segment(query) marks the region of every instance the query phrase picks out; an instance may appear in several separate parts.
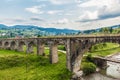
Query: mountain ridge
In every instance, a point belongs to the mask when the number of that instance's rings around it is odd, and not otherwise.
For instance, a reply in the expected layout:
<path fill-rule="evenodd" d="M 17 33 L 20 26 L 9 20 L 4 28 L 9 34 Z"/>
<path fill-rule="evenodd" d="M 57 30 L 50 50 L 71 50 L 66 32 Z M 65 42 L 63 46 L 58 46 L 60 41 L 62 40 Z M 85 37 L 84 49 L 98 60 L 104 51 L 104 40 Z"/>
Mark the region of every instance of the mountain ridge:
<path fill-rule="evenodd" d="M 49 36 L 64 35 L 72 35 L 87 34 L 91 34 L 99 32 L 103 29 L 101 28 L 94 29 L 81 31 L 79 30 L 65 29 L 50 28 L 46 28 L 38 26 L 30 25 L 19 25 L 7 26 L 3 24 L 0 24 L 0 38 L 1 36 L 6 38 L 7 36 L 7 38 L 10 37 L 8 38 L 18 36 L 29 37 L 33 37 L 37 36 L 35 37 L 40 36 Z M 107 27 L 103 27 L 106 28 L 113 29 L 120 28 L 120 23 L 119 25 L 115 25 Z"/>

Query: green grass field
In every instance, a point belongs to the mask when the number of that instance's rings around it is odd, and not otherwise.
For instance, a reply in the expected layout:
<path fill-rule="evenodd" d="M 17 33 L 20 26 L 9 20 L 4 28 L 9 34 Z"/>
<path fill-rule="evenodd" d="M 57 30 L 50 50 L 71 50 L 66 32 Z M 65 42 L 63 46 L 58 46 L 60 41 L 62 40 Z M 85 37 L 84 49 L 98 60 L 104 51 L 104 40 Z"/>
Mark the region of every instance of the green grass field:
<path fill-rule="evenodd" d="M 119 53 L 120 51 L 120 45 L 116 43 L 100 43 L 102 44 L 97 44 L 92 47 L 90 52 L 86 52 L 92 54 L 94 56 L 99 56 L 103 57 L 113 54 Z"/>
<path fill-rule="evenodd" d="M 66 68 L 66 59 L 65 54 L 64 54 L 60 52 L 59 53 L 59 62 L 56 64 L 50 64 L 49 62 L 49 58 L 48 54 L 45 56 L 37 56 L 34 54 L 27 54 L 26 56 L 25 52 L 18 52 L 6 50 L 0 50 L 0 80 L 69 80 L 71 75 L 71 71 L 70 73 Z M 49 52 L 47 49 L 45 52 Z"/>

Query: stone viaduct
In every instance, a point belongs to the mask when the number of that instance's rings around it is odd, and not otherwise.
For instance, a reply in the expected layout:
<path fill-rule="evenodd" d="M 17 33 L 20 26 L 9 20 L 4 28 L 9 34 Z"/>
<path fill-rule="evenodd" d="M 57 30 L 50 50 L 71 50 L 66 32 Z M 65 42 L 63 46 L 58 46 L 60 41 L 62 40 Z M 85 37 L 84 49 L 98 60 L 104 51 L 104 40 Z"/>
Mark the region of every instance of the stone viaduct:
<path fill-rule="evenodd" d="M 90 49 L 92 45 L 94 45 L 98 43 L 110 42 L 115 43 L 119 43 L 120 45 L 120 36 L 118 35 L 116 36 L 94 36 L 82 37 L 84 36 L 80 37 L 56 37 L 40 38 L 28 38 L 12 39 L 0 39 L 0 48 L 3 49 L 8 49 L 12 50 L 23 51 L 23 47 L 25 44 L 26 48 L 27 46 L 26 53 L 33 53 L 33 46 L 36 46 L 37 48 L 37 55 L 43 55 L 44 53 L 44 46 L 47 45 L 49 46 L 50 50 L 50 61 L 53 65 L 53 63 L 57 63 L 58 61 L 58 53 L 57 46 L 63 44 L 61 45 L 65 45 L 66 51 L 66 61 L 67 69 L 73 72 L 77 72 L 80 68 L 80 64 L 84 53 Z"/>

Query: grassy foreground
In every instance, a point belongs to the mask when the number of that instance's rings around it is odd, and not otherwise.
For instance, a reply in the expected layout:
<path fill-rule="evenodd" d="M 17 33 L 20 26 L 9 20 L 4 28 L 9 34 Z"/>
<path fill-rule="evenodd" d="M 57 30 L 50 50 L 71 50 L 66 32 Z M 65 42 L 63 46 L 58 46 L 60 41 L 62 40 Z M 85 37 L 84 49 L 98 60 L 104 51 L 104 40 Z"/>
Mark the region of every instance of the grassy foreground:
<path fill-rule="evenodd" d="M 6 50 L 0 50 L 0 80 L 69 80 L 71 75 L 71 71 L 70 73 L 66 68 L 66 62 L 65 58 L 66 60 L 65 54 L 64 54 L 60 52 L 59 53 L 59 62 L 56 64 L 50 64 L 49 61 L 49 57 L 47 53 L 47 55 L 43 57 L 44 56 L 38 56 L 31 54 L 27 55 L 23 52 L 18 52 Z M 48 52 L 48 50 L 45 51 Z"/>

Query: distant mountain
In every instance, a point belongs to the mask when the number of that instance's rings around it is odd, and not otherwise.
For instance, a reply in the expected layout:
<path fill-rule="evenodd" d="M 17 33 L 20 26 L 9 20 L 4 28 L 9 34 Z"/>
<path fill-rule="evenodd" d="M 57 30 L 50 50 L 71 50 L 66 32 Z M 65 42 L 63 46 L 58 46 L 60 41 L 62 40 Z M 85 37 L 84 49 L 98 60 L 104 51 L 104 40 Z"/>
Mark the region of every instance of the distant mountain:
<path fill-rule="evenodd" d="M 8 26 L 1 24 L 0 25 L 0 35 L 6 34 L 4 35 L 11 37 L 12 36 L 13 37 L 18 36 L 22 36 L 26 37 L 27 35 L 27 37 L 36 36 L 44 36 L 59 35 L 65 35 L 78 34 L 78 32 L 81 32 L 78 30 L 64 29 L 49 28 L 45 28 L 37 26 L 29 25 L 22 25 Z"/>
<path fill-rule="evenodd" d="M 58 35 L 56 36 L 61 35 L 67 35 L 82 34 L 90 34 L 97 33 L 101 33 L 101 32 L 103 28 L 94 29 L 90 30 L 86 30 L 82 31 L 78 30 L 64 29 L 49 28 L 45 28 L 37 26 L 31 25 L 21 25 L 7 26 L 3 24 L 0 24 L 0 37 L 3 38 L 9 38 L 17 36 L 27 37 L 31 37 L 44 36 L 54 36 Z M 106 27 L 110 29 L 109 30 L 113 29 L 113 33 L 120 33 L 120 25 L 116 25 L 112 26 Z"/>
<path fill-rule="evenodd" d="M 97 28 L 98 29 L 94 29 L 81 31 L 80 30 L 79 34 L 83 33 L 81 34 L 90 34 L 94 33 L 101 32 L 101 31 L 103 28 Z M 118 25 L 116 25 L 105 27 L 104 28 L 113 29 L 113 30 L 118 29 L 120 28 L 120 24 Z"/>
<path fill-rule="evenodd" d="M 0 29 L 4 29 L 8 28 L 8 26 L 1 24 L 0 25 Z"/>
<path fill-rule="evenodd" d="M 45 28 L 37 26 L 27 25 L 17 25 L 13 26 L 10 26 L 11 28 L 16 29 L 29 29 L 29 30 L 33 29 L 31 30 L 36 29 L 42 31 L 44 31 L 54 33 L 75 33 L 79 32 L 79 30 L 75 30 L 67 29 L 63 29 L 49 28 Z"/>
<path fill-rule="evenodd" d="M 120 28 L 120 23 L 119 25 L 109 26 L 114 29 L 116 28 Z"/>

